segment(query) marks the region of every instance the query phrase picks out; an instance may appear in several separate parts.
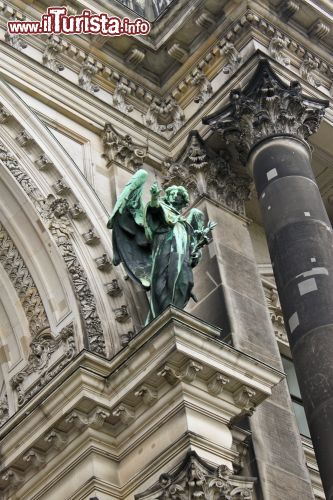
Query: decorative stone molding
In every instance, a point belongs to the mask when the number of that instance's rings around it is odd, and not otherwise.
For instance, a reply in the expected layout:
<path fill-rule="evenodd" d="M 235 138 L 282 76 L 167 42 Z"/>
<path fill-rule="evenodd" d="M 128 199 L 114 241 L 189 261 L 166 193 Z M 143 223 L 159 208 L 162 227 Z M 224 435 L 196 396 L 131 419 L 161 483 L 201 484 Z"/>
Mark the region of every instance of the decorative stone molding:
<path fill-rule="evenodd" d="M 166 500 L 170 499 L 179 500 L 194 498 L 228 500 L 252 500 L 254 479 L 240 476 L 235 476 L 232 472 L 226 465 L 222 465 L 216 468 L 210 465 L 198 456 L 196 452 L 192 451 L 186 455 L 184 460 L 173 473 L 163 473 L 159 478 L 158 483 L 142 493 L 135 495 L 135 500 L 153 500 L 157 499 Z"/>
<path fill-rule="evenodd" d="M 157 373 L 158 377 L 163 377 L 171 385 L 173 385 L 179 381 L 184 381 L 188 383 L 192 383 L 196 378 L 198 373 L 202 371 L 203 367 L 201 364 L 193 360 L 188 360 L 183 370 L 179 371 L 175 369 L 175 368 L 168 364 L 164 365 Z"/>
<path fill-rule="evenodd" d="M 34 162 L 37 168 L 42 171 L 47 169 L 53 166 L 53 164 L 45 154 L 41 154 Z"/>
<path fill-rule="evenodd" d="M 183 111 L 173 97 L 169 96 L 161 100 L 157 99 L 153 100 L 148 110 L 145 119 L 147 127 L 148 126 L 154 131 L 161 134 L 165 134 L 168 136 L 174 135 L 183 125 L 185 121 L 185 116 Z"/>
<path fill-rule="evenodd" d="M 127 426 L 131 424 L 134 420 L 135 416 L 133 411 L 129 406 L 124 404 L 121 404 L 113 410 L 112 413 L 113 416 L 118 417 L 122 424 Z"/>
<path fill-rule="evenodd" d="M 192 383 L 196 379 L 197 375 L 200 371 L 202 371 L 203 367 L 201 364 L 195 361 L 191 360 L 189 360 L 185 366 L 185 367 L 181 374 L 181 380 L 183 380 L 188 383 Z"/>
<path fill-rule="evenodd" d="M 13 468 L 9 468 L 3 472 L 1 476 L 1 479 L 7 483 L 8 483 L 9 487 L 13 489 L 14 489 L 18 488 L 21 483 L 22 483 L 24 476 L 21 472 Z"/>
<path fill-rule="evenodd" d="M 246 174 L 239 172 L 232 171 L 227 160 L 227 156 L 222 156 L 222 151 L 219 156 L 207 148 L 204 142 L 196 131 L 192 131 L 189 135 L 184 151 L 181 154 L 175 161 L 170 160 L 164 163 L 164 177 L 163 188 L 173 185 L 182 185 L 186 187 L 193 199 L 197 198 L 199 195 L 206 194 L 214 200 L 225 205 L 233 211 L 241 214 L 245 214 L 245 207 L 244 203 L 250 198 L 251 191 L 250 187 L 252 181 L 250 177 Z"/>
<path fill-rule="evenodd" d="M 216 22 L 213 16 L 209 11 L 205 10 L 204 10 L 196 17 L 195 22 L 199 27 L 205 30 L 208 30 L 213 27 L 216 23 Z"/>
<path fill-rule="evenodd" d="M 65 434 L 55 429 L 52 429 L 52 430 L 48 432 L 44 439 L 44 441 L 48 443 L 58 451 L 62 451 L 65 448 L 68 441 L 66 437 L 65 438 Z"/>
<path fill-rule="evenodd" d="M 86 216 L 86 214 L 82 207 L 77 203 L 76 203 L 71 207 L 69 209 L 69 214 L 72 219 L 80 219 Z"/>
<path fill-rule="evenodd" d="M 121 323 L 127 321 L 130 317 L 130 315 L 128 309 L 126 305 L 123 305 L 119 308 L 117 308 L 114 310 L 115 316 L 116 321 Z"/>
<path fill-rule="evenodd" d="M 126 104 L 126 99 L 132 92 L 130 87 L 128 84 L 128 80 L 122 77 L 117 83 L 115 91 L 113 95 L 113 106 L 120 111 L 124 113 L 129 113 L 133 111 L 133 106 Z"/>
<path fill-rule="evenodd" d="M 212 86 L 210 82 L 204 73 L 200 70 L 196 71 L 196 72 L 191 80 L 191 84 L 194 86 L 198 87 L 199 91 L 199 92 L 194 99 L 194 102 L 203 104 L 205 102 L 210 98 L 213 92 L 213 90 Z"/>
<path fill-rule="evenodd" d="M 16 50 L 21 51 L 28 47 L 28 46 L 24 39 L 20 35 L 16 35 L 12 34 L 7 31 L 6 30 L 5 37 L 5 42 Z"/>
<path fill-rule="evenodd" d="M 16 136 L 15 140 L 21 147 L 25 147 L 33 142 L 33 140 L 31 136 L 29 135 L 27 131 L 23 130 Z"/>
<path fill-rule="evenodd" d="M 68 269 L 74 288 L 79 300 L 81 308 L 81 313 L 84 321 L 89 343 L 89 349 L 100 354 L 105 355 L 105 344 L 102 326 L 96 308 L 96 303 L 95 298 L 89 286 L 86 274 L 78 260 L 70 238 L 71 230 L 71 225 L 68 217 L 69 205 L 66 199 L 56 199 L 49 206 L 50 213 L 49 218 L 49 228 L 64 259 Z"/>
<path fill-rule="evenodd" d="M 122 291 L 121 287 L 120 287 L 117 279 L 113 279 L 112 281 L 106 284 L 105 285 L 106 290 L 107 294 L 113 297 L 116 296 L 120 295 L 122 292 Z"/>
<path fill-rule="evenodd" d="M 126 63 L 135 68 L 137 66 L 144 60 L 146 54 L 145 51 L 140 49 L 136 47 L 132 47 L 128 52 L 125 58 Z"/>
<path fill-rule="evenodd" d="M 9 418 L 9 412 L 8 399 L 6 394 L 1 398 L 0 403 L 0 427 L 5 424 L 5 423 Z"/>
<path fill-rule="evenodd" d="M 301 85 L 297 82 L 293 82 L 288 86 L 281 81 L 273 71 L 266 59 L 259 62 L 257 70 L 248 85 L 243 91 L 239 89 L 233 90 L 230 94 L 231 104 L 226 108 L 203 119 L 204 123 L 210 125 L 213 130 L 218 130 L 226 144 L 230 146 L 238 154 L 241 161 L 245 164 L 249 153 L 253 146 L 268 136 L 289 134 L 304 140 L 317 131 L 328 102 L 310 98 L 301 94 Z"/>
<path fill-rule="evenodd" d="M 46 330 L 49 331 L 49 323 L 44 306 L 36 285 L 30 273 L 14 243 L 5 229 L 0 222 L 0 262 L 11 281 L 17 293 L 26 316 L 29 325 L 29 329 L 32 337 L 35 337 Z"/>
<path fill-rule="evenodd" d="M 95 93 L 99 91 L 100 89 L 98 85 L 93 83 L 92 80 L 100 70 L 95 61 L 88 57 L 82 64 L 78 78 L 78 83 L 81 88 L 86 91 Z"/>
<path fill-rule="evenodd" d="M 287 67 L 290 63 L 290 59 L 284 55 L 284 51 L 286 50 L 288 44 L 286 40 L 280 35 L 279 34 L 275 34 L 272 38 L 270 42 L 268 50 L 269 50 L 269 53 L 272 57 L 273 59 Z"/>
<path fill-rule="evenodd" d="M 284 19 L 283 20 L 287 21 L 295 14 L 299 11 L 300 7 L 299 1 L 297 0 L 282 0 L 279 7 L 280 12 L 280 16 Z"/>
<path fill-rule="evenodd" d="M 0 124 L 4 124 L 7 123 L 8 120 L 10 116 L 11 116 L 9 112 L 4 106 L 0 104 Z"/>
<path fill-rule="evenodd" d="M 242 61 L 242 58 L 240 54 L 234 45 L 235 44 L 229 43 L 231 42 L 226 42 L 222 47 L 220 50 L 221 55 L 224 57 L 227 62 L 227 64 L 222 68 L 223 73 L 228 74 L 232 74 L 240 65 Z"/>
<path fill-rule="evenodd" d="M 318 40 L 320 40 L 327 36 L 330 32 L 330 27 L 325 22 L 320 19 L 319 19 L 314 23 L 312 24 L 308 31 L 309 36 Z"/>
<path fill-rule="evenodd" d="M 132 339 L 134 336 L 134 332 L 132 331 L 128 331 L 127 333 L 123 334 L 120 335 L 120 339 L 122 347 L 126 347 Z"/>
<path fill-rule="evenodd" d="M 226 385 L 231 381 L 226 376 L 220 373 L 215 373 L 210 379 L 207 384 L 207 388 L 210 394 L 217 396 L 222 393 L 223 390 L 225 385 Z"/>
<path fill-rule="evenodd" d="M 27 366 L 11 379 L 11 386 L 17 392 L 18 398 L 18 405 L 21 406 L 29 400 L 50 380 L 66 365 L 69 363 L 76 353 L 73 324 L 70 324 L 62 329 L 58 337 L 54 337 L 48 332 L 43 333 L 34 339 L 30 345 L 31 354 L 29 356 Z M 63 347 L 63 353 L 60 358 L 56 362 L 52 364 L 52 354 L 62 345 Z M 38 379 L 31 388 L 29 386 L 29 376 L 34 373 L 38 375 Z"/>
<path fill-rule="evenodd" d="M 64 70 L 64 65 L 57 61 L 57 57 L 64 49 L 61 38 L 61 37 L 53 34 L 48 36 L 42 59 L 43 65 L 48 68 L 57 73 Z"/>
<path fill-rule="evenodd" d="M 189 54 L 188 50 L 187 50 L 178 42 L 176 42 L 171 45 L 167 51 L 169 55 L 181 63 L 185 62 Z"/>
<path fill-rule="evenodd" d="M 144 384 L 138 388 L 134 393 L 135 396 L 139 398 L 143 401 L 145 405 L 150 406 L 151 406 L 156 403 L 156 402 L 158 398 L 157 390 L 151 386 L 147 385 L 148 384 Z"/>
<path fill-rule="evenodd" d="M 87 427 L 91 427 L 95 429 L 101 429 L 103 426 L 106 420 L 111 415 L 109 411 L 101 407 L 97 406 L 88 415 L 78 410 L 74 410 L 65 418 L 65 422 L 70 424 L 80 431 Z"/>
<path fill-rule="evenodd" d="M 33 448 L 31 448 L 28 452 L 23 455 L 22 459 L 29 464 L 29 468 L 32 468 L 36 470 L 40 470 L 42 468 L 46 465 L 45 454 Z"/>
<path fill-rule="evenodd" d="M 263 284 L 265 296 L 276 339 L 286 345 L 290 344 L 289 343 L 286 331 L 280 302 L 277 290 L 276 285 L 268 281 L 263 279 Z M 273 278 L 273 276 L 270 277 Z"/>
<path fill-rule="evenodd" d="M 147 153 L 147 149 L 134 143 L 131 137 L 128 135 L 123 136 L 118 133 L 110 123 L 106 123 L 102 135 L 102 139 L 104 147 L 104 152 L 103 156 L 108 162 L 108 166 L 110 166 L 112 162 L 117 162 L 129 169 L 133 170 L 137 170 L 143 163 Z"/>
<path fill-rule="evenodd" d="M 98 269 L 101 271 L 106 271 L 110 269 L 112 265 L 111 261 L 109 257 L 105 252 L 102 256 L 96 258 L 95 261 L 97 269 Z"/>
<path fill-rule="evenodd" d="M 99 242 L 100 238 L 95 234 L 95 232 L 94 228 L 90 228 L 88 231 L 82 234 L 84 241 L 87 245 L 93 245 Z"/>
<path fill-rule="evenodd" d="M 300 73 L 301 77 L 305 79 L 307 81 L 312 85 L 317 87 L 322 83 L 316 78 L 315 71 L 319 69 L 319 65 L 318 61 L 314 60 L 310 54 L 306 54 L 303 59 L 300 68 Z"/>
<path fill-rule="evenodd" d="M 55 191 L 57 195 L 63 195 L 69 192 L 70 190 L 69 186 L 67 184 L 64 179 L 60 178 L 62 179 L 58 179 L 54 185 L 52 186 Z"/>
<path fill-rule="evenodd" d="M 254 405 L 253 399 L 256 394 L 256 393 L 252 388 L 243 385 L 233 394 L 235 403 L 239 408 L 241 408 L 244 414 L 251 415 L 253 414 L 255 407 L 255 403 Z"/>
<path fill-rule="evenodd" d="M 157 372 L 157 376 L 162 377 L 167 381 L 169 385 L 174 385 L 179 381 L 181 380 L 181 377 L 173 367 L 168 364 L 166 364 Z"/>

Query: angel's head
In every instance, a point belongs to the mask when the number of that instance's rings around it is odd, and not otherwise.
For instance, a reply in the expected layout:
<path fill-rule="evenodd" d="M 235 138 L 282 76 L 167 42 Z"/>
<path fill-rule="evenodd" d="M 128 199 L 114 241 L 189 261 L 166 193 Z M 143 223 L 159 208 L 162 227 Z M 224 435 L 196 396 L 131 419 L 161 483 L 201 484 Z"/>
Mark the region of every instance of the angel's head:
<path fill-rule="evenodd" d="M 174 185 L 169 187 L 165 190 L 165 194 L 164 199 L 166 203 L 167 203 L 179 211 L 188 205 L 189 201 L 189 196 L 187 190 L 182 186 L 176 186 Z"/>

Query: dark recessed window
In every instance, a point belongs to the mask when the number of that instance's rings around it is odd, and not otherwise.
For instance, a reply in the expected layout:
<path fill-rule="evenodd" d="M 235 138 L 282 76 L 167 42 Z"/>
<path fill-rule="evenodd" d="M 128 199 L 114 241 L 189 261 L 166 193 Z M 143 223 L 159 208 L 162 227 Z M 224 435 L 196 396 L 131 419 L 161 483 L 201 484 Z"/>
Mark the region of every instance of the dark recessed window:
<path fill-rule="evenodd" d="M 289 391 L 290 392 L 296 418 L 300 432 L 303 435 L 310 438 L 310 434 L 308 425 L 305 414 L 304 408 L 302 402 L 300 391 L 298 383 L 296 376 L 294 365 L 292 360 L 283 356 L 282 357 L 282 361 L 287 380 Z"/>

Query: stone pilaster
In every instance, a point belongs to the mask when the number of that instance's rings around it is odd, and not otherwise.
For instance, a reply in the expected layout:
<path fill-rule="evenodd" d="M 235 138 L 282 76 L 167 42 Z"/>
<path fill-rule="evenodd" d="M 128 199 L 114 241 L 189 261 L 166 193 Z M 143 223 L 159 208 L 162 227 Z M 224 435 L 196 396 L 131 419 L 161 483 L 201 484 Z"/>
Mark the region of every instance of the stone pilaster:
<path fill-rule="evenodd" d="M 333 352 L 332 326 L 333 322 L 333 246 L 331 226 L 311 169 L 309 149 L 305 141 L 309 136 L 317 131 L 327 103 L 303 96 L 299 82 L 292 82 L 288 87 L 274 73 L 267 62 L 262 61 L 245 90 L 234 90 L 231 94 L 231 103 L 229 107 L 205 119 L 206 123 L 219 132 L 244 164 L 248 163 L 253 172 L 274 271 L 291 348 L 314 446 L 327 498 L 333 498 L 333 453 L 329 444 L 333 439 L 333 370 L 331 361 Z M 275 412 L 275 422 L 278 422 L 278 412 Z M 289 496 L 295 498 L 296 494 Z"/>

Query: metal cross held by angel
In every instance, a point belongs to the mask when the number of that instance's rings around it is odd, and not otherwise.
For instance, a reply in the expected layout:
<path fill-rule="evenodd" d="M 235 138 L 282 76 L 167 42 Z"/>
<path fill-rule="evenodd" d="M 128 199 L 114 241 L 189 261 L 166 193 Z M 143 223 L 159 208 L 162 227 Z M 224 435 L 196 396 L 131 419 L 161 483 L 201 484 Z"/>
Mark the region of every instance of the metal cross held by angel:
<path fill-rule="evenodd" d="M 182 186 L 171 186 L 165 189 L 164 196 L 156 181 L 150 188 L 151 199 L 145 206 L 142 197 L 143 189 L 148 176 L 146 170 L 140 169 L 132 177 L 119 196 L 107 225 L 108 229 L 113 229 L 112 237 L 113 251 L 113 265 L 123 263 L 129 276 L 138 283 L 146 290 L 150 290 L 150 311 L 147 319 L 147 323 L 158 315 L 171 304 L 179 308 L 184 308 L 191 297 L 195 299 L 192 293 L 193 283 L 193 269 L 198 263 L 201 257 L 201 248 L 210 242 L 209 233 L 217 223 L 209 222 L 205 227 L 203 212 L 193 207 L 187 217 L 182 216 L 181 211 L 189 204 L 189 196 L 187 190 Z"/>

